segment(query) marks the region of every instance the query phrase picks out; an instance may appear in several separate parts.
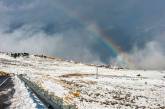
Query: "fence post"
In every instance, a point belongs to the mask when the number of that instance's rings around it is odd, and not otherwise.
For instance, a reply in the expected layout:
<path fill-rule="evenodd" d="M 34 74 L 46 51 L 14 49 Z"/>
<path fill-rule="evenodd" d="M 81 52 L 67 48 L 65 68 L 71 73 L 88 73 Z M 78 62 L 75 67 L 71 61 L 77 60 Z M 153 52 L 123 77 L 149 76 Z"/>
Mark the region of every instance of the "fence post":
<path fill-rule="evenodd" d="M 98 66 L 96 66 L 96 79 L 98 79 Z"/>

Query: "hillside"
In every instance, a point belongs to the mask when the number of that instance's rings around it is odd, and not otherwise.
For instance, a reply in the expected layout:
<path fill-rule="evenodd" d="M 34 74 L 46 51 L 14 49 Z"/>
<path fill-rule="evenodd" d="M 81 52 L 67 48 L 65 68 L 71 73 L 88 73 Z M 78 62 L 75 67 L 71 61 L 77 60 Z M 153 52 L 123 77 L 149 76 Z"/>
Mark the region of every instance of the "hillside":
<path fill-rule="evenodd" d="M 39 99 L 36 95 L 29 91 L 29 87 L 24 84 L 25 83 L 16 76 L 21 74 L 25 78 L 33 83 L 37 84 L 37 86 L 41 88 L 48 93 L 48 95 L 54 96 L 59 98 L 63 100 L 63 104 L 70 105 L 74 105 L 78 109 L 165 109 L 165 71 L 138 70 L 120 69 L 105 68 L 104 66 L 89 65 L 61 59 L 57 58 L 53 58 L 41 55 L 17 54 L 17 55 L 2 53 L 0 53 L 0 71 L 5 72 L 10 74 L 14 85 L 13 88 L 4 90 L 3 93 L 0 89 L 0 96 L 6 93 L 10 89 L 10 90 L 14 88 L 15 91 L 8 101 L 9 107 L 10 108 L 29 109 L 42 108 L 46 108 L 44 104 Z"/>

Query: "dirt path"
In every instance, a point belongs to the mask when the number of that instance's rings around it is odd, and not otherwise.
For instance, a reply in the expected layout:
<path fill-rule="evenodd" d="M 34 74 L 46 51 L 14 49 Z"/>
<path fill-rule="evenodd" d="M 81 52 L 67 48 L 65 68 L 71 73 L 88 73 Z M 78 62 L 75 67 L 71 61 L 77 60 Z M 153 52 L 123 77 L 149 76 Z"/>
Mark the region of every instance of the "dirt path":
<path fill-rule="evenodd" d="M 0 109 L 4 109 L 9 107 L 7 106 L 10 106 L 11 103 L 10 100 L 12 97 L 14 93 L 15 92 L 14 87 L 13 81 L 11 77 L 6 77 L 0 76 Z"/>

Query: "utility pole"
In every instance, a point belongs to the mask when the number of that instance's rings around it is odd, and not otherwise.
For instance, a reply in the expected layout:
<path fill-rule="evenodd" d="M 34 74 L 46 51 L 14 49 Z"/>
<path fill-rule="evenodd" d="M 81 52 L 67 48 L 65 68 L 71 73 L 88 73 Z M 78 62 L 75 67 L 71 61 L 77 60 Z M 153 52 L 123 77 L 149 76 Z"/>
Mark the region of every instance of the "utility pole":
<path fill-rule="evenodd" d="M 96 66 L 96 79 L 98 79 L 98 66 Z"/>

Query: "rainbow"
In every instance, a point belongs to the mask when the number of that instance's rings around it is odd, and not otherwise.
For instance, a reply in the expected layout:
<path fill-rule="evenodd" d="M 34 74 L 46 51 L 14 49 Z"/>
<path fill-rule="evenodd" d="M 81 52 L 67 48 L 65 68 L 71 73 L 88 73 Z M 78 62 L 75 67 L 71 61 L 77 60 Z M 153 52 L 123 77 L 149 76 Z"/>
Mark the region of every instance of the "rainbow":
<path fill-rule="evenodd" d="M 81 15 L 75 10 L 72 10 L 68 8 L 60 3 L 57 3 L 58 8 L 62 10 L 72 18 L 77 19 L 84 25 L 91 25 L 87 28 L 86 29 L 87 31 L 93 34 L 94 34 L 95 37 L 106 45 L 109 49 L 113 51 L 113 52 L 116 56 L 120 56 L 122 60 L 121 59 L 121 63 L 126 64 L 124 65 L 128 65 L 126 66 L 130 68 L 135 68 L 135 66 L 132 61 L 127 54 L 123 51 L 121 47 L 115 44 L 113 40 L 112 40 L 110 36 L 106 36 L 108 35 L 100 28 L 99 27 L 96 23 L 89 20 L 85 18 Z"/>
<path fill-rule="evenodd" d="M 120 56 L 122 59 L 120 62 L 127 65 L 127 66 L 131 68 L 135 68 L 135 67 L 132 61 L 126 53 L 122 50 L 120 46 L 116 45 L 113 40 L 112 40 L 110 36 L 106 36 L 108 35 L 100 28 L 94 23 L 93 23 L 91 27 L 90 26 L 90 30 L 89 28 L 88 30 L 96 35 L 93 36 L 95 36 L 102 42 L 111 50 L 117 55 L 115 56 Z"/>

